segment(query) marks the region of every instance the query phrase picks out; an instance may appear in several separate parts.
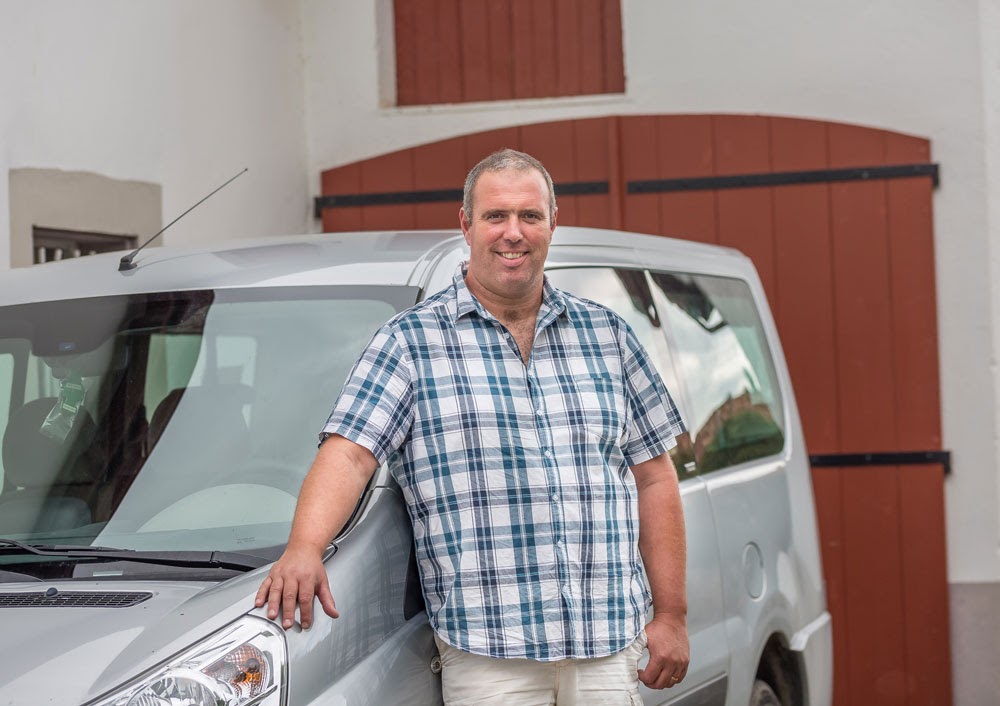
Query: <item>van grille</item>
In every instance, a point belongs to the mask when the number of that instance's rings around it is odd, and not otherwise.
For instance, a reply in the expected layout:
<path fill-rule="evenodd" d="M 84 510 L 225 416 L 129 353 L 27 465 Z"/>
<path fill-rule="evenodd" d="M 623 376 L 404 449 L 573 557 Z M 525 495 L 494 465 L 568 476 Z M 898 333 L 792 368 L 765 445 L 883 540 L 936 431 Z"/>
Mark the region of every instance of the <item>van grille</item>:
<path fill-rule="evenodd" d="M 134 606 L 151 598 L 153 594 L 148 592 L 55 592 L 51 591 L 45 592 L 0 593 L 0 608 L 61 607 L 122 608 Z"/>

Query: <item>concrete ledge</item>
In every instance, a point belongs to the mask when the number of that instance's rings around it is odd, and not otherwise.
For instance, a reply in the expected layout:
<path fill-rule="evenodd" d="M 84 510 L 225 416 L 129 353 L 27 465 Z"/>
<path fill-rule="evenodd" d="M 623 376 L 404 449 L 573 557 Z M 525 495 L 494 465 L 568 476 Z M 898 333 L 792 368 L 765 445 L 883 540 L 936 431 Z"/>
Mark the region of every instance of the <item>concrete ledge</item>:
<path fill-rule="evenodd" d="M 953 675 L 955 706 L 1000 706 L 1000 620 L 1000 582 L 988 583 L 953 583 L 949 585 L 951 622 Z"/>

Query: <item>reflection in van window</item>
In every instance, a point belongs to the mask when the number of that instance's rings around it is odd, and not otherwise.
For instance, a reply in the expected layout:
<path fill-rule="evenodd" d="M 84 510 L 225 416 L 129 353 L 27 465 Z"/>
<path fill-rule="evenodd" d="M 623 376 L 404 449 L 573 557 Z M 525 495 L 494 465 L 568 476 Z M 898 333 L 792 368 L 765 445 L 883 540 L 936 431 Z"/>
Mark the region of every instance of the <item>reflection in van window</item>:
<path fill-rule="evenodd" d="M 547 275 L 554 286 L 609 307 L 626 321 L 650 356 L 680 412 L 683 423 L 687 424 L 686 406 L 683 402 L 682 390 L 661 324 L 660 317 L 643 270 L 616 269 L 592 267 L 550 270 Z M 669 452 L 681 480 L 696 474 L 693 444 L 689 432 L 676 435 L 676 445 Z"/>
<path fill-rule="evenodd" d="M 689 428 L 694 436 L 694 454 L 699 474 L 779 453 L 784 444 L 783 417 L 781 401 L 769 348 L 748 286 L 740 280 L 716 277 L 653 273 L 652 280 L 662 296 L 661 313 L 672 339 L 679 376 L 685 386 Z"/>
<path fill-rule="evenodd" d="M 664 374 L 663 367 L 670 367 L 666 341 L 661 332 L 659 319 L 642 271 L 618 270 L 607 268 L 577 268 L 552 270 L 546 273 L 550 282 L 558 288 L 606 306 L 616 312 L 629 324 L 639 341 L 650 354 L 669 386 L 668 376 Z"/>

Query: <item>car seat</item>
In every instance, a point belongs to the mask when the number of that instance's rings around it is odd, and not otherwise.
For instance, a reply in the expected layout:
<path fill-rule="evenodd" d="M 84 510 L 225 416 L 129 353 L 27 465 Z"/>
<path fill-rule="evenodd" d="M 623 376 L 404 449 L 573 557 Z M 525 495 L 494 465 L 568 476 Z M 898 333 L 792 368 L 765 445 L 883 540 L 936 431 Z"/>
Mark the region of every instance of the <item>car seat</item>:
<path fill-rule="evenodd" d="M 11 413 L 3 438 L 2 453 L 7 491 L 0 497 L 0 535 L 23 534 L 66 530 L 89 524 L 92 520 L 91 508 L 86 500 L 93 491 L 101 470 L 89 452 L 95 433 L 95 425 L 88 411 L 80 408 L 64 441 L 60 442 L 42 433 L 43 422 L 58 402 L 56 397 L 46 397 L 29 402 Z"/>

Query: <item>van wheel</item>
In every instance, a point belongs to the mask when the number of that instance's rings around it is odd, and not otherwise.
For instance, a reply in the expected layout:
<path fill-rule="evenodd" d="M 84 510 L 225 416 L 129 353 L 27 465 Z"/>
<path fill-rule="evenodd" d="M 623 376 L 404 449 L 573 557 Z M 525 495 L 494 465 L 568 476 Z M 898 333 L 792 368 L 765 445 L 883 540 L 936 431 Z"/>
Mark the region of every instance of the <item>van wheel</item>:
<path fill-rule="evenodd" d="M 780 701 L 771 686 L 763 680 L 757 679 L 754 683 L 749 704 L 749 706 L 782 706 Z"/>

